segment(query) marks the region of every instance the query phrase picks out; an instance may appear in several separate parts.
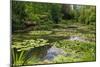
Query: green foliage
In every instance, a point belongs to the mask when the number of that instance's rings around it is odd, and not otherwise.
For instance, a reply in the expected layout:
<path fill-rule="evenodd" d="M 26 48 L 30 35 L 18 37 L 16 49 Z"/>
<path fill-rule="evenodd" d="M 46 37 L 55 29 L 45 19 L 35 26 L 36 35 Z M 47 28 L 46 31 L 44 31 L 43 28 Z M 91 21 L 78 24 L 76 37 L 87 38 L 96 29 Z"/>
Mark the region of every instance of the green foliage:
<path fill-rule="evenodd" d="M 13 66 L 19 66 L 23 65 L 32 64 L 34 63 L 35 65 L 39 60 L 39 58 L 33 57 L 35 56 L 29 57 L 27 56 L 29 55 L 27 51 L 28 51 L 33 48 L 39 47 L 42 46 L 50 44 L 46 42 L 48 41 L 43 39 L 38 39 L 36 40 L 25 40 L 22 42 L 13 42 L 12 49 L 12 56 L 13 62 Z M 36 61 L 33 61 L 34 60 Z"/>
<path fill-rule="evenodd" d="M 76 21 L 86 24 L 96 24 L 93 22 L 96 22 L 96 8 L 93 6 L 80 6 L 80 8 L 76 10 L 74 10 L 74 17 Z"/>
<path fill-rule="evenodd" d="M 25 51 L 21 51 L 20 53 L 14 51 L 17 51 L 13 49 L 12 50 L 12 61 L 13 65 L 11 66 L 18 66 L 23 65 L 25 58 L 26 55 L 24 54 L 26 54 Z"/>
<path fill-rule="evenodd" d="M 13 1 L 12 4 L 12 21 L 13 25 L 12 23 L 13 30 L 25 29 L 27 26 L 24 24 L 29 22 L 28 21 L 32 22 L 30 23 L 36 22 L 37 26 L 39 26 L 41 28 L 41 25 L 45 25 L 45 27 L 42 27 L 42 29 L 44 29 L 48 30 L 49 28 L 51 29 L 54 27 L 48 24 L 52 24 L 63 23 L 63 22 L 67 24 L 67 23 L 71 23 L 70 22 L 66 22 L 64 21 L 72 20 L 73 23 L 77 22 L 85 24 L 91 24 L 95 25 L 96 19 L 96 13 L 95 6 L 84 6 L 80 5 L 80 7 L 78 4 L 78 7 L 74 7 L 72 11 L 72 7 L 71 6 L 73 5 L 61 4 L 63 5 L 59 4 L 51 4 L 47 3 L 49 4 L 41 3 L 25 2 Z M 76 4 L 75 6 L 77 6 Z"/>
<path fill-rule="evenodd" d="M 34 35 L 47 35 L 52 33 L 52 31 L 30 31 L 29 34 Z"/>
<path fill-rule="evenodd" d="M 13 1 L 12 4 L 13 5 L 12 8 L 12 24 L 13 30 L 22 29 L 24 29 L 25 26 L 24 26 L 23 22 L 25 19 L 27 15 L 25 11 L 25 7 L 24 4 L 26 3 L 16 2 L 18 1 Z"/>
<path fill-rule="evenodd" d="M 68 61 L 69 63 L 72 59 L 73 61 L 73 58 L 70 59 L 69 57 L 68 59 L 64 56 L 60 55 L 58 56 L 55 58 L 54 58 L 53 62 L 56 63 L 63 63 Z"/>
<path fill-rule="evenodd" d="M 67 57 L 60 55 L 62 56 L 58 56 L 52 61 L 55 63 L 68 62 L 75 62 L 88 61 L 95 61 L 95 57 L 97 57 L 95 55 L 96 51 L 96 47 L 94 42 L 86 42 L 74 41 L 66 40 L 62 40 L 58 42 L 55 42 L 54 45 L 58 47 L 59 48 L 60 48 L 64 49 L 69 56 L 65 56 Z"/>
<path fill-rule="evenodd" d="M 67 4 L 62 4 L 61 6 L 63 7 L 61 9 L 62 19 L 66 19 L 64 20 L 68 19 L 68 20 L 73 18 L 72 15 L 73 17 L 73 13 L 71 9 L 71 5 Z"/>
<path fill-rule="evenodd" d="M 72 5 L 62 4 L 52 4 L 46 3 L 48 4 L 42 3 L 25 2 L 13 1 L 12 4 L 12 27 L 14 31 L 18 30 L 18 32 L 14 32 L 12 38 L 13 39 L 12 44 L 12 58 L 13 65 L 24 65 L 35 64 L 42 63 L 40 64 L 46 63 L 56 63 L 69 62 L 73 62 L 90 61 L 94 61 L 96 56 L 95 57 L 96 52 L 95 33 L 96 26 L 95 28 L 96 22 L 96 13 L 95 6 L 89 6 L 75 5 L 73 9 L 72 10 Z M 49 45 L 51 48 L 51 45 L 55 45 L 56 47 L 64 50 L 66 54 L 65 55 L 65 56 L 60 55 L 54 58 L 52 62 L 51 60 L 50 62 L 48 60 L 44 62 L 40 60 L 40 58 L 35 57 L 35 52 L 33 52 L 37 49 L 38 51 L 37 56 L 39 53 L 41 57 L 42 54 L 44 49 L 46 53 L 46 50 L 50 47 L 46 47 Z M 72 36 L 77 36 L 84 39 L 84 41 L 78 40 L 70 40 L 71 35 Z M 20 30 L 22 31 L 29 30 L 25 32 L 20 32 Z M 32 50 L 30 49 L 34 49 L 34 51 L 30 52 L 28 52 Z M 45 47 L 47 48 L 43 49 L 41 49 Z M 41 50 L 42 52 L 42 53 L 40 52 Z M 34 57 L 33 55 L 34 53 Z"/>
<path fill-rule="evenodd" d="M 38 64 L 36 63 L 40 61 L 40 59 L 34 56 L 32 56 L 28 58 L 29 53 L 28 55 L 27 52 L 23 50 L 19 52 L 20 51 L 16 51 L 15 49 L 12 49 L 12 66 L 17 67 L 25 65 Z"/>
<path fill-rule="evenodd" d="M 48 42 L 48 41 L 43 39 L 39 39 L 35 40 L 31 39 L 33 40 L 25 40 L 22 42 L 13 42 L 12 48 L 16 48 L 18 52 L 19 51 L 28 50 L 32 48 L 38 47 L 50 44 L 46 42 Z"/>
<path fill-rule="evenodd" d="M 61 12 L 60 5 L 53 4 L 51 10 L 51 16 L 54 22 L 54 23 L 58 23 L 60 21 L 60 17 L 58 16 L 61 16 L 60 13 Z"/>
<path fill-rule="evenodd" d="M 81 51 L 86 51 L 90 49 L 96 50 L 95 49 L 95 43 L 94 42 L 90 42 L 86 41 L 87 42 L 76 41 L 64 40 L 61 41 L 53 43 L 58 47 L 61 48 L 61 47 L 66 49 L 66 51 L 68 47 L 68 49 L 71 48 L 73 50 L 77 50 L 75 51 L 79 50 L 77 51 L 83 50 Z"/>
<path fill-rule="evenodd" d="M 67 57 L 60 55 L 56 57 L 53 61 L 55 63 L 63 63 L 68 62 L 66 63 L 73 62 L 78 62 L 83 60 L 78 58 L 77 59 L 73 57 Z"/>

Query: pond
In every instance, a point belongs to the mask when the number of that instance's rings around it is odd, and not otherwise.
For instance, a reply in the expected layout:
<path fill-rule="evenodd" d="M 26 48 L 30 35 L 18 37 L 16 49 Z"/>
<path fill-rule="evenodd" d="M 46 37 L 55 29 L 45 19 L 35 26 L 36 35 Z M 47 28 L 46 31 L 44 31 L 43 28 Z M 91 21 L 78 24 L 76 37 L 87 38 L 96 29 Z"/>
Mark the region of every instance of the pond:
<path fill-rule="evenodd" d="M 68 39 L 71 40 L 76 40 L 80 41 L 84 41 L 86 40 L 78 36 L 72 36 Z"/>
<path fill-rule="evenodd" d="M 38 55 L 40 57 L 37 57 L 41 59 L 39 60 L 45 61 L 46 60 L 51 61 L 55 60 L 53 59 L 60 55 L 64 56 L 67 57 L 65 56 L 70 56 L 72 54 L 68 55 L 67 51 L 66 53 L 62 48 L 59 48 L 53 45 L 45 45 L 47 46 L 38 47 L 37 49 L 35 48 L 32 50 L 34 54 L 33 56 L 37 56 Z M 85 42 L 85 39 L 82 38 L 78 36 L 72 36 L 70 37 L 66 40 L 76 41 L 80 41 Z"/>
<path fill-rule="evenodd" d="M 44 60 L 49 60 L 49 61 L 53 60 L 56 56 L 61 55 L 65 55 L 65 53 L 63 49 L 55 47 L 56 46 L 53 46 L 47 50 L 47 54 L 44 56 Z"/>
<path fill-rule="evenodd" d="M 76 26 L 72 27 L 73 26 L 66 27 L 65 25 L 65 28 L 56 28 L 52 30 L 33 30 L 26 32 L 22 33 L 18 32 L 20 33 L 14 33 L 13 36 L 13 42 L 15 42 L 20 43 L 18 42 L 23 42 L 23 40 L 37 40 L 37 41 L 34 42 L 38 42 L 38 40 L 36 39 L 43 39 L 44 41 L 47 40 L 49 44 L 47 45 L 40 46 L 42 45 L 42 44 L 39 46 L 31 49 L 29 51 L 25 51 L 28 52 L 28 56 L 35 57 L 37 58 L 28 63 L 29 64 L 41 64 L 52 63 L 56 63 L 61 62 L 59 63 L 66 62 L 72 62 L 87 61 L 91 61 L 95 60 L 95 34 L 90 32 L 94 30 L 89 30 L 87 25 L 87 29 L 83 29 L 86 27 L 82 26 L 84 27 L 81 26 L 81 27 Z M 81 31 L 77 29 L 82 29 L 85 31 Z M 55 46 L 54 43 L 57 43 Z M 28 43 L 27 47 L 29 45 Z M 27 61 L 29 61 L 28 59 Z M 89 32 L 86 32 L 87 31 Z"/>

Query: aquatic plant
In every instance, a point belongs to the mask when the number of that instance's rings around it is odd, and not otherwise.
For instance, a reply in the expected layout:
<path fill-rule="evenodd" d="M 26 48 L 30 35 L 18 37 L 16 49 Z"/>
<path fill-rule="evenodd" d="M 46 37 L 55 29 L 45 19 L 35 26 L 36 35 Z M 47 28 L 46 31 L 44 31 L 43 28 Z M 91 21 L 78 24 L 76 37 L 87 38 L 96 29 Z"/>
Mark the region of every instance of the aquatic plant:
<path fill-rule="evenodd" d="M 59 56 L 54 59 L 54 62 L 58 63 L 61 62 L 75 62 L 88 61 L 95 61 L 96 55 L 95 56 L 96 52 L 96 43 L 95 42 L 91 42 L 87 41 L 86 42 L 76 41 L 64 40 L 60 40 L 62 41 L 55 42 L 53 43 L 56 47 L 64 49 L 64 50 L 66 53 L 66 55 L 64 56 Z"/>
<path fill-rule="evenodd" d="M 50 44 L 48 42 L 48 40 L 40 39 L 35 39 L 37 40 L 30 39 L 32 40 L 25 40 L 22 42 L 13 42 L 12 48 L 16 48 L 18 50 L 16 51 L 28 50 L 32 48 L 38 47 Z"/>
<path fill-rule="evenodd" d="M 28 51 L 33 48 L 42 46 L 50 44 L 48 42 L 48 40 L 40 39 L 36 39 L 38 40 L 25 40 L 22 42 L 13 42 L 12 49 L 12 56 L 13 66 L 17 66 L 15 65 L 19 66 L 27 64 L 32 64 L 32 60 L 35 59 L 36 61 L 34 61 L 35 64 L 36 62 L 37 61 L 38 61 L 38 57 L 37 60 L 36 59 L 37 58 L 33 56 L 32 58 L 29 54 L 28 56 Z M 28 63 L 27 61 L 28 59 Z M 31 58 L 31 59 L 30 60 L 30 58 Z"/>

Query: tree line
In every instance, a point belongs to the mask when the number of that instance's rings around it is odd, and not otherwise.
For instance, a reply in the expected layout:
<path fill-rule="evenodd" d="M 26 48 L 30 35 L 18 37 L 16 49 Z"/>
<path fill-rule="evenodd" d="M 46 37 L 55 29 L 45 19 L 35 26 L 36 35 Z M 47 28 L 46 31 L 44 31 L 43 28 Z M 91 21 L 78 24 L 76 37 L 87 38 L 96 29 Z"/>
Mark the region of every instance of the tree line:
<path fill-rule="evenodd" d="M 78 5 L 62 4 L 50 3 L 46 3 L 30 2 L 16 1 L 12 1 L 12 26 L 13 30 L 22 29 L 23 29 L 27 26 L 25 25 L 34 25 L 38 24 L 36 25 L 47 24 L 58 24 L 62 22 L 64 20 L 65 20 L 67 24 L 67 20 L 74 20 L 73 24 L 75 22 L 89 25 L 90 24 L 95 24 L 96 20 L 96 7 L 94 6 Z"/>

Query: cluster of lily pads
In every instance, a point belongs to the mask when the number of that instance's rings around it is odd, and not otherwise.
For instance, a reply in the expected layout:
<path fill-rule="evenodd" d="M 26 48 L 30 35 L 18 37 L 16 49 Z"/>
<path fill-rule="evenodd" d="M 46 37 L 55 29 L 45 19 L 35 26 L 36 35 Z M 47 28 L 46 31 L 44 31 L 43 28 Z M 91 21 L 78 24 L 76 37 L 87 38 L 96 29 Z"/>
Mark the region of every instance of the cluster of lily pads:
<path fill-rule="evenodd" d="M 40 39 L 35 39 L 37 40 L 32 39 L 30 40 L 23 40 L 23 42 L 13 42 L 12 48 L 16 48 L 17 50 L 18 51 L 29 50 L 29 49 L 42 46 L 50 44 L 48 42 L 48 40 Z"/>
<path fill-rule="evenodd" d="M 55 63 L 68 62 L 75 62 L 88 61 L 95 61 L 96 54 L 95 56 L 96 50 L 96 43 L 94 42 L 88 42 L 90 41 L 86 42 L 76 41 L 64 40 L 60 40 L 62 41 L 54 42 L 54 44 L 56 47 L 64 49 L 64 50 L 67 54 L 67 56 L 61 56 L 61 55 L 57 57 L 52 61 Z"/>

